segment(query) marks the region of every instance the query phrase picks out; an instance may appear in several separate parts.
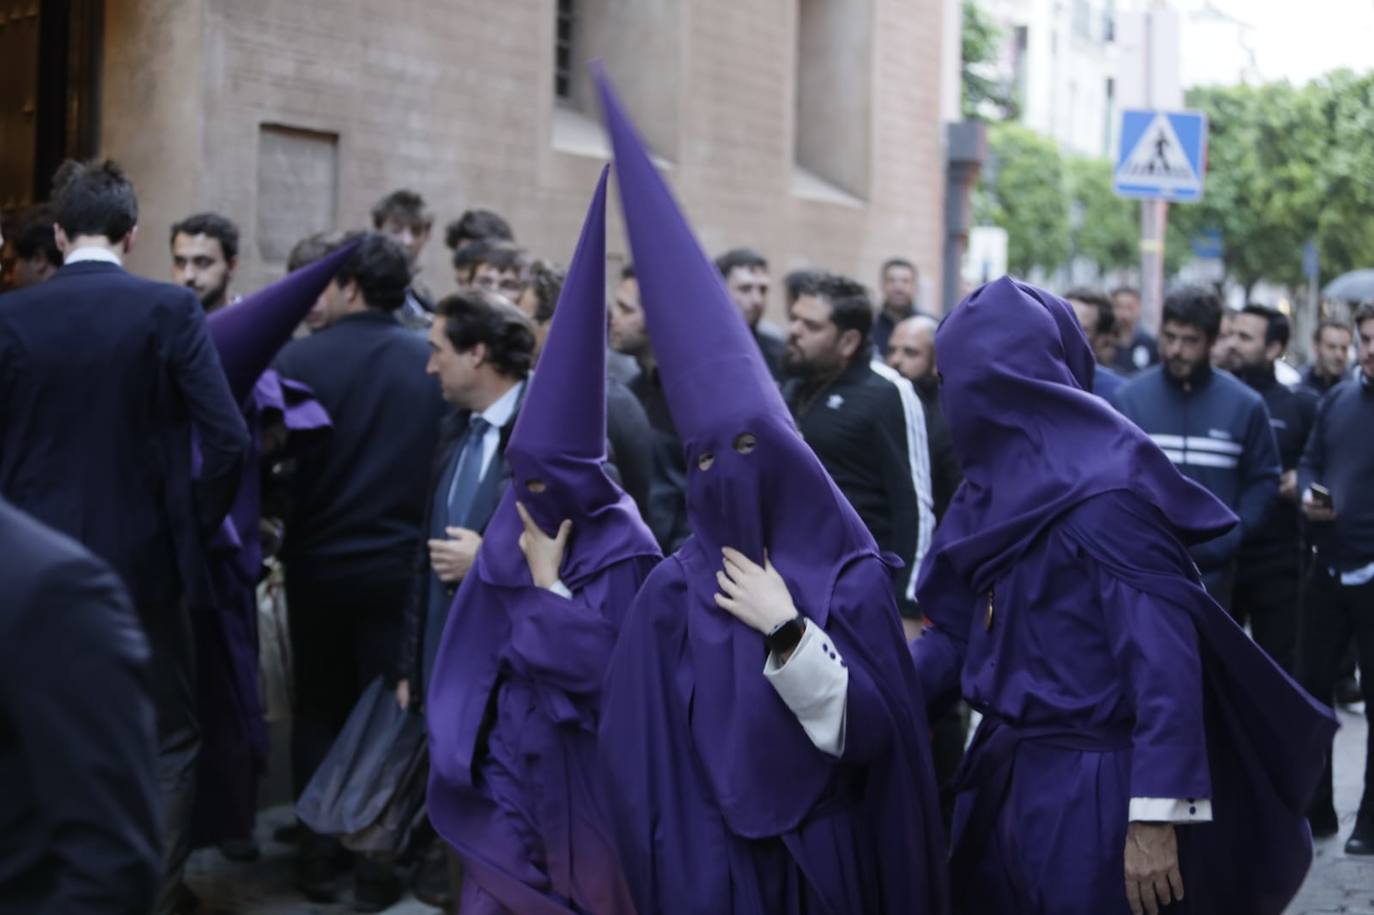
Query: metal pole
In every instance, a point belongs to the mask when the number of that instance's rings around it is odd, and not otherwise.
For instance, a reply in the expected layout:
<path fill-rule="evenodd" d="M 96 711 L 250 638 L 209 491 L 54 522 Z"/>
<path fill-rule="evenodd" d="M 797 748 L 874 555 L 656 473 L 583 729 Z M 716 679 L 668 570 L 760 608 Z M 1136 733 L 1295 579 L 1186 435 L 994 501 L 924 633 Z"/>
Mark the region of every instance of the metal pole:
<path fill-rule="evenodd" d="M 1141 200 L 1141 297 L 1142 307 L 1139 326 L 1152 334 L 1157 334 L 1164 295 L 1164 257 L 1167 226 L 1167 200 Z"/>

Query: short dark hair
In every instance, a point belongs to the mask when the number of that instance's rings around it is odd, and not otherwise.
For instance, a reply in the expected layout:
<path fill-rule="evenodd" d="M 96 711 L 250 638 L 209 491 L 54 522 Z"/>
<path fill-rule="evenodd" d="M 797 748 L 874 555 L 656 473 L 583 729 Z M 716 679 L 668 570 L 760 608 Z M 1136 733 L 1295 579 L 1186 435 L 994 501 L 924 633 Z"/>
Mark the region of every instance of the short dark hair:
<path fill-rule="evenodd" d="M 478 288 L 464 288 L 438 302 L 436 312 L 445 319 L 444 334 L 456 351 L 463 352 L 478 344 L 485 344 L 489 360 L 501 374 L 518 379 L 526 377 L 532 364 L 535 339 L 532 324 L 527 316 L 500 296 Z"/>
<path fill-rule="evenodd" d="M 90 160 L 85 163 L 67 159 L 56 171 L 53 181 L 53 204 L 57 223 L 70 240 L 85 235 L 103 236 L 111 242 L 120 241 L 132 231 L 138 221 L 138 205 L 133 186 L 121 168 L 112 160 Z"/>
<path fill-rule="evenodd" d="M 1319 341 L 1323 332 L 1328 329 L 1334 329 L 1342 331 L 1353 337 L 1353 332 L 1351 326 L 1345 322 L 1337 319 L 1328 318 L 1320 320 L 1313 333 L 1313 341 Z"/>
<path fill-rule="evenodd" d="M 1374 304 L 1366 303 L 1359 306 L 1355 312 L 1352 319 L 1352 324 L 1355 328 L 1359 328 L 1364 323 L 1374 319 Z"/>
<path fill-rule="evenodd" d="M 528 260 L 523 249 L 511 242 L 494 238 L 473 240 L 461 246 L 454 253 L 452 261 L 455 270 L 460 271 L 474 270 L 481 265 L 489 264 L 502 271 L 512 269 L 524 270 L 528 265 Z"/>
<path fill-rule="evenodd" d="M 1215 341 L 1219 333 L 1222 319 L 1222 306 L 1219 298 L 1213 290 L 1200 286 L 1191 285 L 1178 288 L 1168 294 L 1164 302 L 1161 326 L 1170 321 L 1200 328 L 1209 341 Z"/>
<path fill-rule="evenodd" d="M 1110 297 L 1114 299 L 1116 296 L 1124 294 L 1130 295 L 1139 300 L 1142 297 L 1140 291 L 1135 287 L 1127 285 L 1123 285 L 1113 288 L 1110 292 Z"/>
<path fill-rule="evenodd" d="M 762 255 L 753 249 L 745 247 L 740 247 L 728 251 L 715 258 L 715 264 L 723 278 L 728 278 L 732 271 L 738 268 L 768 270 L 768 262 Z"/>
<path fill-rule="evenodd" d="M 412 227 L 430 227 L 434 218 L 428 211 L 422 197 L 419 193 L 406 189 L 398 189 L 385 196 L 372 207 L 371 214 L 374 229 L 381 229 L 388 220 L 394 219 L 404 225 Z"/>
<path fill-rule="evenodd" d="M 1286 349 L 1291 335 L 1291 326 L 1288 318 L 1278 310 L 1270 307 L 1258 304 L 1248 304 L 1239 311 L 1243 314 L 1248 314 L 1260 317 L 1266 321 L 1265 345 L 1277 342 Z"/>
<path fill-rule="evenodd" d="M 357 233 L 347 237 L 343 232 L 334 231 L 315 233 L 300 240 L 292 248 L 288 256 L 286 265 L 288 272 L 297 270 L 326 256 L 340 246 L 349 237 L 356 237 Z"/>
<path fill-rule="evenodd" d="M 1078 301 L 1096 307 L 1098 316 L 1093 328 L 1093 333 L 1100 336 L 1113 334 L 1116 330 L 1116 323 L 1115 314 L 1110 299 L 1100 290 L 1087 287 L 1074 287 L 1063 294 L 1063 299 Z"/>
<path fill-rule="evenodd" d="M 187 217 L 171 226 L 169 244 L 174 243 L 177 234 L 185 234 L 189 236 L 204 235 L 219 241 L 225 261 L 231 261 L 236 258 L 239 248 L 239 230 L 235 223 L 223 216 L 212 212 L 203 212 Z"/>
<path fill-rule="evenodd" d="M 794 302 L 803 295 L 815 295 L 818 281 L 825 275 L 823 271 L 811 268 L 799 268 L 788 272 L 783 278 L 783 282 L 786 298 L 789 303 Z"/>
<path fill-rule="evenodd" d="M 445 230 L 445 246 L 455 251 L 464 244 L 471 241 L 490 238 L 510 241 L 514 241 L 514 233 L 508 221 L 498 213 L 492 210 L 481 208 L 468 209 L 456 220 L 449 223 Z"/>
<path fill-rule="evenodd" d="M 564 270 L 546 260 L 536 260 L 530 265 L 528 290 L 534 292 L 535 302 L 535 311 L 533 318 L 539 324 L 544 324 L 551 320 L 555 312 L 558 300 L 566 275 Z"/>
<path fill-rule="evenodd" d="M 918 270 L 914 263 L 908 259 L 901 257 L 892 257 L 884 261 L 880 269 L 880 277 L 885 277 L 888 271 L 894 267 L 902 267 L 911 271 L 914 275 L 918 275 Z"/>
<path fill-rule="evenodd" d="M 873 306 L 867 290 L 861 283 L 848 277 L 835 274 L 826 274 L 815 279 L 814 290 L 802 294 L 810 294 L 827 302 L 831 309 L 830 321 L 837 327 L 841 334 L 849 330 L 855 330 L 860 334 L 861 342 L 856 358 L 864 352 L 863 342 L 868 339 L 873 319 Z"/>
<path fill-rule="evenodd" d="M 377 232 L 365 233 L 360 246 L 343 262 L 334 278 L 334 282 L 341 288 L 351 281 L 356 283 L 367 307 L 384 312 L 394 311 L 403 305 L 411 277 L 409 260 L 405 249 L 395 239 Z"/>
<path fill-rule="evenodd" d="M 61 267 L 63 263 L 63 255 L 57 245 L 54 228 L 55 214 L 52 208 L 46 204 L 32 208 L 26 215 L 13 239 L 14 250 L 19 257 L 27 260 L 41 255 L 54 267 Z"/>

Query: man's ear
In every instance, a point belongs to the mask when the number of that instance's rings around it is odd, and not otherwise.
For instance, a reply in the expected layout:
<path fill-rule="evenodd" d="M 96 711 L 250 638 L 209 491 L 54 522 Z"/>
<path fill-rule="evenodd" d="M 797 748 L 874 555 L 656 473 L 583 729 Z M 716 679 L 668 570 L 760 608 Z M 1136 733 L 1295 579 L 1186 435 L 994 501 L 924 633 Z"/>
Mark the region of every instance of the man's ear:
<path fill-rule="evenodd" d="M 54 223 L 53 227 L 56 245 L 61 253 L 65 256 L 70 250 L 70 242 L 65 232 L 59 224 Z"/>
<path fill-rule="evenodd" d="M 479 367 L 488 363 L 489 359 L 489 351 L 487 346 L 484 342 L 480 342 L 473 345 L 470 351 L 474 357 L 475 361 L 474 366 Z"/>
<path fill-rule="evenodd" d="M 851 360 L 858 351 L 865 339 L 856 329 L 847 329 L 841 333 L 838 339 L 839 351 L 846 360 Z"/>
<path fill-rule="evenodd" d="M 135 244 L 139 226 L 135 224 L 121 242 L 122 251 L 126 255 L 131 252 Z"/>
<path fill-rule="evenodd" d="M 1266 358 L 1272 362 L 1277 362 L 1282 355 L 1284 349 L 1283 345 L 1277 341 L 1270 341 L 1266 346 Z"/>

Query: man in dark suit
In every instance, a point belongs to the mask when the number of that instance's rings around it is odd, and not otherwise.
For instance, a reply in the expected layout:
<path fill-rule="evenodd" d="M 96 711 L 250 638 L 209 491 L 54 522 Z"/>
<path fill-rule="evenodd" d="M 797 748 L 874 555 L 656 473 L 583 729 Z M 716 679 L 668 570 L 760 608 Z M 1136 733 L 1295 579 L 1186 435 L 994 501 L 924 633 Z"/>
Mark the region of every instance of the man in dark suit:
<path fill-rule="evenodd" d="M 443 406 L 425 372 L 426 342 L 397 319 L 411 278 L 408 256 L 398 241 L 372 232 L 342 264 L 324 292 L 328 327 L 287 344 L 276 361 L 278 373 L 309 386 L 330 416 L 334 427 L 328 447 L 300 455 L 292 484 L 292 512 L 281 554 L 285 566 L 296 689 L 292 734 L 292 772 L 297 794 L 304 790 L 368 684 L 394 667 L 425 505 L 425 482 Z M 324 837 L 305 836 L 299 870 L 300 888 L 314 901 L 329 902 L 337 895 L 334 843 Z M 384 908 L 400 896 L 400 886 L 391 870 L 360 857 L 355 874 L 355 895 L 361 901 Z"/>
<path fill-rule="evenodd" d="M 205 589 L 203 545 L 231 506 L 248 446 L 247 431 L 208 336 L 201 306 L 192 290 L 130 276 L 120 265 L 136 234 L 137 204 L 132 185 L 114 163 L 65 164 L 55 179 L 56 234 L 66 264 L 47 282 L 0 297 L 0 491 L 19 508 L 78 541 L 112 566 L 126 586 L 151 646 L 153 683 L 160 746 L 157 767 L 164 802 L 165 882 L 157 911 L 175 911 L 184 895 L 179 876 L 188 850 L 187 831 L 199 737 L 195 713 L 193 638 L 189 610 Z M 192 480 L 192 431 L 201 461 L 196 480 Z"/>
<path fill-rule="evenodd" d="M 155 760 L 155 722 L 148 681 L 148 647 L 121 583 L 106 565 L 68 537 L 52 531 L 0 500 L 0 581 L 4 581 L 5 599 L 0 601 L 0 785 L 0 913 L 31 915 L 144 915 L 152 905 L 162 870 Z"/>
<path fill-rule="evenodd" d="M 400 662 L 399 702 L 407 706 L 411 700 L 422 702 L 449 607 L 458 586 L 471 567 L 485 529 L 509 481 L 503 455 L 523 396 L 534 353 L 534 327 L 525 314 L 496 294 L 472 286 L 442 300 L 429 334 L 427 372 L 436 377 L 444 399 L 456 410 L 444 421 L 431 472 L 426 525 L 428 540 L 418 552 Z"/>

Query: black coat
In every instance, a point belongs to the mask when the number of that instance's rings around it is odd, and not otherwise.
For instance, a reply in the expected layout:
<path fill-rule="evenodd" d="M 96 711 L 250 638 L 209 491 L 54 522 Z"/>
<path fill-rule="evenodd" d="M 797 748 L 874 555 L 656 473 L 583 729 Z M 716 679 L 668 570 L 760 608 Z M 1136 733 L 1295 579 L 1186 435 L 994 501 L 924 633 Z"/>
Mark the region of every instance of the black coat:
<path fill-rule="evenodd" d="M 204 593 L 203 543 L 231 507 L 249 444 L 248 433 L 209 338 L 202 309 L 192 290 L 133 276 L 114 263 L 82 262 L 65 266 L 46 282 L 0 297 L 0 494 L 44 523 L 78 540 L 118 571 L 137 606 L 165 606 Z M 194 426 L 202 462 L 198 481 L 191 482 L 191 444 Z"/>
<path fill-rule="evenodd" d="M 147 679 L 148 647 L 121 583 L 109 567 L 76 543 L 0 501 L 0 680 L 0 850 L 0 912 L 4 915 L 142 915 L 150 910 L 161 874 L 160 801 L 156 783 L 154 717 Z"/>

